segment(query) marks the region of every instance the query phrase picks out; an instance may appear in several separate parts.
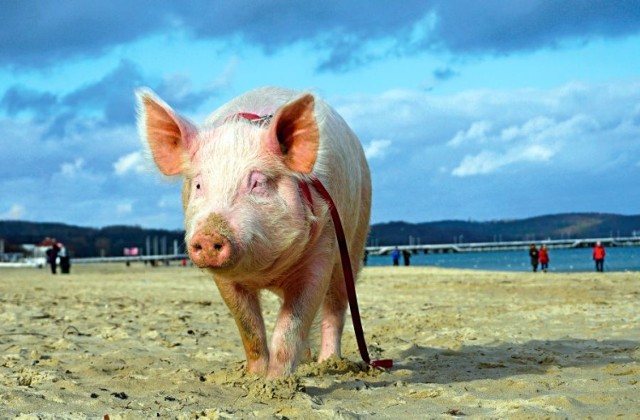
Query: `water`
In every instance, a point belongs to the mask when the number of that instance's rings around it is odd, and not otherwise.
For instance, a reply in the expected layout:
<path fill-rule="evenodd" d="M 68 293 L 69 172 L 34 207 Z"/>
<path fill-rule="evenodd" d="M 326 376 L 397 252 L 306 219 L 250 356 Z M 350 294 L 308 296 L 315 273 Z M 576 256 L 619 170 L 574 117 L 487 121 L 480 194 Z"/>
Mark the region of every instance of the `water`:
<path fill-rule="evenodd" d="M 411 260 L 411 265 L 450 268 L 501 271 L 531 271 L 530 261 L 527 250 L 517 251 L 480 252 L 441 254 L 413 254 Z M 592 248 L 583 248 L 579 249 L 549 249 L 550 261 L 549 272 L 574 272 L 595 271 L 595 265 L 591 257 Z M 640 247 L 625 247 L 621 248 L 606 248 L 605 271 L 640 271 Z M 383 256 L 369 256 L 368 266 L 392 266 L 392 260 L 390 255 Z M 400 263 L 403 263 L 402 257 Z"/>

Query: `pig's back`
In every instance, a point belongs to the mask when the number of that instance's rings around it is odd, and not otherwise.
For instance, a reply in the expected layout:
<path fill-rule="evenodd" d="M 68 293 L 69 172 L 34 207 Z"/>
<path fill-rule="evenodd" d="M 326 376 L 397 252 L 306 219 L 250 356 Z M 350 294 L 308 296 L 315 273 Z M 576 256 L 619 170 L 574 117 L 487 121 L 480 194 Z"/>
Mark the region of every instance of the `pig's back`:
<path fill-rule="evenodd" d="M 368 231 L 371 201 L 371 182 L 369 169 L 362 146 L 356 135 L 337 112 L 322 101 L 318 101 L 316 105 L 316 112 L 321 134 L 321 141 L 317 160 L 313 169 L 313 174 L 320 179 L 329 191 L 338 208 L 351 249 L 353 249 L 352 240 L 364 241 Z"/>
<path fill-rule="evenodd" d="M 233 99 L 216 110 L 206 119 L 205 126 L 218 126 L 225 122 L 225 119 L 232 115 L 242 112 L 255 114 L 261 116 L 271 115 L 275 113 L 278 108 L 299 96 L 301 94 L 293 90 L 275 87 L 263 87 L 248 92 Z"/>

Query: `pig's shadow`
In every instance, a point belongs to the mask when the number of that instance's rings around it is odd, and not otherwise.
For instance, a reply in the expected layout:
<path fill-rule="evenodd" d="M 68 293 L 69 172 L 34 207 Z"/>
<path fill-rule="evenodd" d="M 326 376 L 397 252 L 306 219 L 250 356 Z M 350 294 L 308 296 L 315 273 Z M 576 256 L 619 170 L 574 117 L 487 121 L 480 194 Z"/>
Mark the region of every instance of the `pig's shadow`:
<path fill-rule="evenodd" d="M 391 379 L 365 381 L 371 388 L 387 386 L 398 381 L 409 383 L 425 383 L 448 384 L 458 382 L 488 379 L 496 379 L 525 374 L 543 374 L 552 368 L 561 368 L 606 365 L 614 366 L 612 374 L 616 375 L 615 366 L 639 361 L 633 354 L 640 348 L 640 342 L 628 340 L 595 340 L 563 339 L 561 340 L 532 340 L 525 343 L 506 343 L 495 346 L 466 346 L 457 351 L 419 346 L 415 345 L 394 357 L 394 366 L 390 372 L 393 374 L 394 370 L 405 370 L 411 373 L 395 376 Z M 328 388 L 307 387 L 307 393 L 320 396 L 330 393 L 335 389 L 348 388 L 355 388 L 355 384 L 343 381 Z"/>

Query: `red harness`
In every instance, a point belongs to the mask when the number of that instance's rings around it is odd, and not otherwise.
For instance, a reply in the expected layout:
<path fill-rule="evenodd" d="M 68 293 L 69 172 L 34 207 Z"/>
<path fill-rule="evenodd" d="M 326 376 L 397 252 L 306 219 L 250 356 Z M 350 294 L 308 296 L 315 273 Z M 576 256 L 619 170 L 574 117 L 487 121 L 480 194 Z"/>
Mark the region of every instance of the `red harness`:
<path fill-rule="evenodd" d="M 307 205 L 312 207 L 313 201 L 309 184 L 311 184 L 327 204 L 329 208 L 333 223 L 339 248 L 351 315 L 359 351 L 363 361 L 373 367 L 390 368 L 394 365 L 391 359 L 384 359 L 371 361 L 366 344 L 359 311 L 355 286 L 355 282 L 345 235 L 339 214 L 336 206 L 329 193 L 319 179 L 312 175 L 309 181 L 299 180 L 298 184 L 302 195 Z M 262 116 L 251 113 L 238 113 L 227 118 L 226 120 L 233 118 L 241 118 L 258 123 L 269 123 L 272 115 Z"/>

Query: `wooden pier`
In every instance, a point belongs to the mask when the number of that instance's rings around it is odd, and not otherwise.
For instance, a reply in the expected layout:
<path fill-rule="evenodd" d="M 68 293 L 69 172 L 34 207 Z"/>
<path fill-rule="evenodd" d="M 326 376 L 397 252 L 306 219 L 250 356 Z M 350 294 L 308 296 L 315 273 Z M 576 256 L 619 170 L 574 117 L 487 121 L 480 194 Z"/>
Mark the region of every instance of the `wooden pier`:
<path fill-rule="evenodd" d="M 640 237 L 618 237 L 575 239 L 562 239 L 534 241 L 481 242 L 475 243 L 432 244 L 418 245 L 376 246 L 368 246 L 366 249 L 370 255 L 385 255 L 390 253 L 396 246 L 400 251 L 407 250 L 413 253 L 452 253 L 475 252 L 508 251 L 527 250 L 532 242 L 538 247 L 543 244 L 550 249 L 587 248 L 595 246 L 596 242 L 600 242 L 605 247 L 619 247 L 640 246 Z"/>

